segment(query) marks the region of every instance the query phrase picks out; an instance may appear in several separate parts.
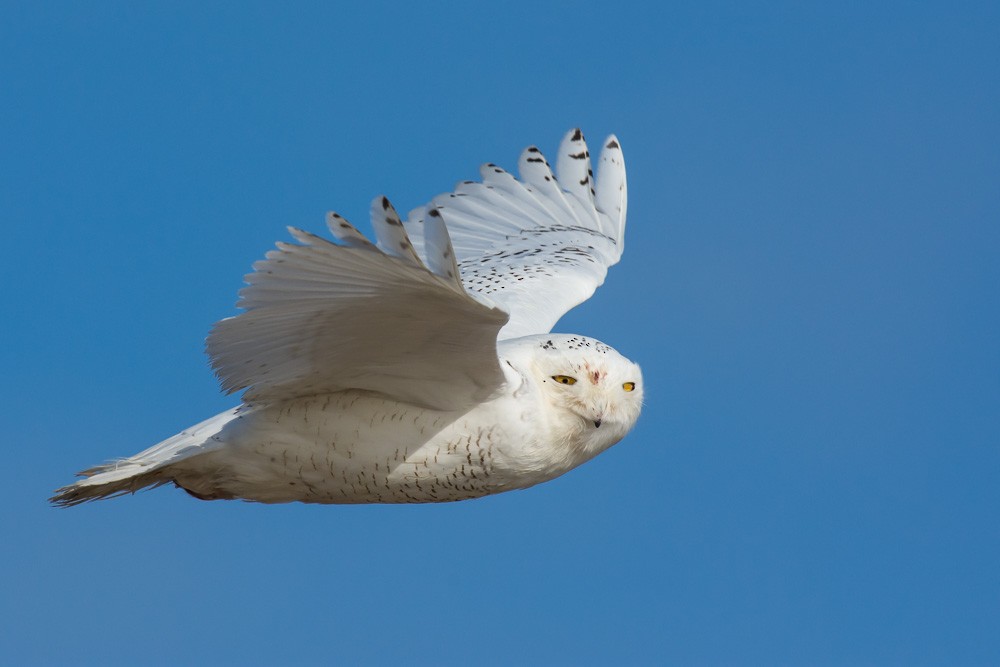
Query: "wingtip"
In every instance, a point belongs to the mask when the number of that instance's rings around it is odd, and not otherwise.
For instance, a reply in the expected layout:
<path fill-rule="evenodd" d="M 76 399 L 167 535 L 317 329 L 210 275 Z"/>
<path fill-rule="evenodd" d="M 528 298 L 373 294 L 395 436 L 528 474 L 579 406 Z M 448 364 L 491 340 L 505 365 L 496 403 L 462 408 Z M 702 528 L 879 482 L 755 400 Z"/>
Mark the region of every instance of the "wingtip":
<path fill-rule="evenodd" d="M 371 221 L 374 227 L 383 222 L 388 222 L 393 225 L 401 221 L 398 213 L 386 195 L 378 195 L 371 200 L 370 210 Z"/>
<path fill-rule="evenodd" d="M 296 241 L 305 245 L 312 245 L 317 241 L 321 241 L 322 239 L 311 233 L 294 226 L 287 226 L 287 230 Z"/>
<path fill-rule="evenodd" d="M 585 143 L 585 138 L 581 128 L 579 127 L 574 127 L 564 134 L 559 147 L 560 153 L 568 152 L 572 144 Z"/>

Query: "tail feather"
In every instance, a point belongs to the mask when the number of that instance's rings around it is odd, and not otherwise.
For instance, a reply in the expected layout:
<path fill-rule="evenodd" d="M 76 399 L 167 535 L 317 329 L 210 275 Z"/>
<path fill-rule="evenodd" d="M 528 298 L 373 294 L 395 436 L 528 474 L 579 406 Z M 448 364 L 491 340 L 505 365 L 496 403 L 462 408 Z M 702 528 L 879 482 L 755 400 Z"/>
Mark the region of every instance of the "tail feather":
<path fill-rule="evenodd" d="M 231 421 L 237 417 L 238 407 L 213 417 L 183 431 L 134 456 L 93 467 L 77 474 L 86 478 L 58 489 L 49 501 L 55 505 L 66 507 L 89 501 L 113 497 L 147 488 L 153 488 L 173 481 L 171 467 L 182 461 L 211 450 L 211 440 Z"/>

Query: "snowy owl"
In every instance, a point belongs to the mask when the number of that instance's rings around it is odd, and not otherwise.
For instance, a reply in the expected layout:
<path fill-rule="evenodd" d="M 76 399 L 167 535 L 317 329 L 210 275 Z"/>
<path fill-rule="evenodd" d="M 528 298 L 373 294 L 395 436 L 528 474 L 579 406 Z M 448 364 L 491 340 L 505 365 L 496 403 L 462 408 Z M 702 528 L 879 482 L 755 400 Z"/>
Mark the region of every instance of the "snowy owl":
<path fill-rule="evenodd" d="M 626 207 L 626 175 L 619 141 L 612 135 L 603 142 L 596 179 L 582 132 L 575 128 L 561 142 L 555 173 L 537 147 L 524 149 L 518 164 L 520 180 L 493 163 L 481 166 L 481 182 L 465 181 L 410 213 L 405 223 L 385 197 L 375 197 L 371 209 L 374 244 L 339 214 L 328 213 L 327 224 L 337 244 L 295 228 L 288 229 L 298 244 L 280 243 L 252 268 L 237 305 L 245 312 L 217 323 L 208 336 L 206 350 L 225 391 L 244 391 L 241 405 L 189 428 L 139 454 L 81 472 L 82 479 L 57 491 L 51 502 L 65 506 L 171 483 L 200 499 L 241 499 L 266 503 L 414 503 L 464 500 L 530 486 L 555 478 L 619 442 L 636 423 L 642 405 L 643 383 L 639 367 L 605 344 L 585 336 L 548 333 L 565 312 L 590 297 L 622 254 Z"/>

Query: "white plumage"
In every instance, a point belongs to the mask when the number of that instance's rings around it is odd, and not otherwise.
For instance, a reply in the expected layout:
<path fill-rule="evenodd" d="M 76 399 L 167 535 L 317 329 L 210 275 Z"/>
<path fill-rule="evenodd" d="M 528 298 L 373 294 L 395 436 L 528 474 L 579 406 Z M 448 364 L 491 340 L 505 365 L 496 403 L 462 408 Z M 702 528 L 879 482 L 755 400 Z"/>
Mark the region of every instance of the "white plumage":
<path fill-rule="evenodd" d="M 172 482 L 198 498 L 339 503 L 451 501 L 531 486 L 564 473 L 619 441 L 636 424 L 644 393 L 639 367 L 602 343 L 582 336 L 548 333 L 563 313 L 588 298 L 621 256 L 627 197 L 624 163 L 618 140 L 612 136 L 603 143 L 596 180 L 582 132 L 569 131 L 560 147 L 555 176 L 537 147 L 526 148 L 519 161 L 520 181 L 493 163 L 481 167 L 482 182 L 465 181 L 402 220 L 386 197 L 376 197 L 370 206 L 375 245 L 337 213 L 328 214 L 327 225 L 339 244 L 290 227 L 297 244 L 279 243 L 250 273 L 237 305 L 246 312 L 215 324 L 206 347 L 226 392 L 244 391 L 242 405 L 196 425 L 135 456 L 83 471 L 84 479 L 58 490 L 52 502 L 66 506 Z"/>

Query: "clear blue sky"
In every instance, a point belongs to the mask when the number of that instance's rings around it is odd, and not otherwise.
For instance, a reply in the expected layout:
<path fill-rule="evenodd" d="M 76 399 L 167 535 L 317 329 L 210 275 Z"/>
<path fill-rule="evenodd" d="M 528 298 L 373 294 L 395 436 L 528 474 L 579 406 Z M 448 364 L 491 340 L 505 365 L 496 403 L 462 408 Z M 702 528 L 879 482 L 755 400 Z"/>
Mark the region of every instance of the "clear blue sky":
<path fill-rule="evenodd" d="M 1000 664 L 1000 14 L 997 3 L 636 3 L 625 9 L 606 3 L 288 3 L 20 3 L 0 6 L 0 222 L 3 226 L 2 354 L 5 478 L 2 488 L 0 662 L 15 664 L 423 664 L 950 665 Z M 643 365 L 648 401 L 637 429 L 622 444 L 563 478 L 526 491 L 452 505 L 337 507 L 200 502 L 169 488 L 62 511 L 44 501 L 78 469 L 139 450 L 234 403 L 219 392 L 201 349 L 211 323 L 231 313 L 242 275 L 292 225 L 319 232 L 329 208 L 363 223 L 371 197 L 382 192 L 407 211 L 494 161 L 509 168 L 530 142 L 553 154 L 563 132 L 578 124 L 594 142 L 615 131 L 623 144 L 629 171 L 629 224 L 625 256 L 602 289 L 556 328 L 600 337 Z"/>

